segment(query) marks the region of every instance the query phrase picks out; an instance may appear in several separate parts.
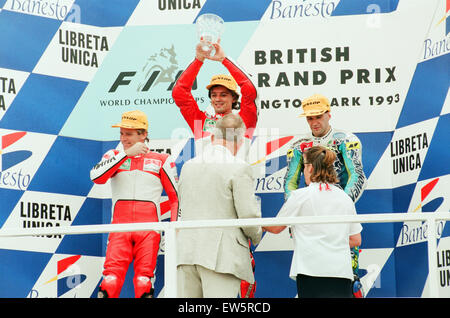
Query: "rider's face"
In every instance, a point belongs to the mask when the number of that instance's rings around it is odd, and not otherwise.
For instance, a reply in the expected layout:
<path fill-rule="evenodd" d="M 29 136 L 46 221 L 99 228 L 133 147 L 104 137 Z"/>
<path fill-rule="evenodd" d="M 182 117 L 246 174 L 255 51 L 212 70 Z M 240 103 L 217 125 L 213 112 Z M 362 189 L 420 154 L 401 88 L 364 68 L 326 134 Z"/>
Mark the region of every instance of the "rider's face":
<path fill-rule="evenodd" d="M 232 94 L 226 87 L 218 85 L 211 88 L 210 94 L 211 102 L 216 114 L 221 114 L 225 115 L 232 112 L 232 105 L 235 101 L 235 97 Z"/>
<path fill-rule="evenodd" d="M 146 137 L 146 133 L 141 133 L 140 135 L 137 129 L 120 128 L 120 140 L 124 148 L 124 150 L 126 150 L 138 142 L 144 142 Z"/>
<path fill-rule="evenodd" d="M 330 128 L 329 121 L 331 117 L 330 113 L 326 111 L 326 113 L 316 116 L 307 116 L 306 118 L 311 130 L 312 134 L 316 137 L 322 137 L 328 132 Z"/>

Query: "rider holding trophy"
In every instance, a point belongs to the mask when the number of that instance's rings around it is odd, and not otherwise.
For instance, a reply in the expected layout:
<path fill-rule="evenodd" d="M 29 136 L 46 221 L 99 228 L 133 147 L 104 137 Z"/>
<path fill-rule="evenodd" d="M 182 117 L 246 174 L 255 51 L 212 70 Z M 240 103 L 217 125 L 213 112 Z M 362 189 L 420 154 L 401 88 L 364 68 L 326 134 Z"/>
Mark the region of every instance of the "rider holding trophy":
<path fill-rule="evenodd" d="M 172 91 L 173 98 L 194 135 L 196 150 L 197 155 L 201 152 L 204 146 L 211 142 L 211 135 L 218 120 L 229 113 L 236 112 L 242 119 L 245 125 L 244 141 L 236 156 L 246 160 L 258 118 L 258 111 L 255 101 L 257 97 L 257 90 L 249 75 L 236 62 L 226 55 L 220 43 L 220 36 L 223 30 L 223 20 L 218 16 L 211 14 L 204 14 L 197 19 L 196 26 L 200 41 L 196 46 L 195 57 L 178 79 Z M 206 87 L 214 113 L 214 115 L 200 109 L 191 92 L 194 82 L 201 68 L 206 59 L 220 62 L 231 74 L 220 74 L 212 76 L 210 82 Z M 252 284 L 242 280 L 241 285 L 241 298 L 254 297 L 256 282 Z M 252 253 L 250 253 L 253 269 L 255 265 Z M 238 91 L 238 85 L 240 90 L 241 97 Z M 239 106 L 239 96 L 241 98 Z"/>

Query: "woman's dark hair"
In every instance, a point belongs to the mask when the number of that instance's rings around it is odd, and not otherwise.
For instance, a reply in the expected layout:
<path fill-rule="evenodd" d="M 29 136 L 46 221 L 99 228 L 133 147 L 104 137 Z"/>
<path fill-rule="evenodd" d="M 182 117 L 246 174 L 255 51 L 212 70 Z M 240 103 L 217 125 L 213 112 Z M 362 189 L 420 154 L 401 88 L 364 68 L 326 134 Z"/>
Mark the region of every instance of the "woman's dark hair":
<path fill-rule="evenodd" d="M 320 146 L 315 146 L 308 149 L 304 152 L 305 163 L 309 163 L 313 165 L 313 170 L 312 174 L 310 178 L 312 182 L 318 182 L 334 184 L 338 182 L 337 174 L 334 168 L 334 163 L 336 159 L 336 156 L 334 152 L 324 147 Z"/>

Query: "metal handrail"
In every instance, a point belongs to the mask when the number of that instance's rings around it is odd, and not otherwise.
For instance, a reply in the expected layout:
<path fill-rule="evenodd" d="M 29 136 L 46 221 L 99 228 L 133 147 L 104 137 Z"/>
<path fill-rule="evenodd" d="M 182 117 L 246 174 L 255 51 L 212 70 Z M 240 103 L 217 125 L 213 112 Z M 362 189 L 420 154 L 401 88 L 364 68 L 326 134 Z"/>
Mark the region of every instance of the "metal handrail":
<path fill-rule="evenodd" d="M 165 242 L 165 263 L 164 274 L 165 278 L 164 291 L 164 296 L 170 298 L 176 297 L 177 293 L 176 266 L 176 233 L 177 229 L 190 228 L 234 227 L 283 225 L 331 223 L 374 223 L 416 221 L 428 221 L 428 235 L 427 239 L 428 255 L 430 297 L 434 298 L 439 297 L 437 273 L 437 261 L 436 257 L 437 249 L 436 238 L 437 234 L 436 225 L 437 221 L 450 219 L 450 213 L 444 212 L 423 213 L 419 212 L 410 212 L 408 213 L 387 213 L 327 216 L 307 216 L 276 218 L 223 219 L 167 222 L 157 222 L 114 224 L 84 225 L 68 226 L 45 228 L 38 228 L 18 229 L 8 228 L 0 230 L 0 237 L 10 237 L 44 235 L 72 235 L 102 233 L 119 232 L 147 231 L 151 230 L 164 232 Z"/>

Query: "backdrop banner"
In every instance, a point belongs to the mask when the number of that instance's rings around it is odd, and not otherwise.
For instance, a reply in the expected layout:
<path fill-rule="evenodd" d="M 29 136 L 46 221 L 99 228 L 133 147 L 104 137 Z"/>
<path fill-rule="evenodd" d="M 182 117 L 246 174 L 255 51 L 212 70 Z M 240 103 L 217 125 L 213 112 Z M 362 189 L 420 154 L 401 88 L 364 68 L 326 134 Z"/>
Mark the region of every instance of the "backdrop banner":
<path fill-rule="evenodd" d="M 172 97 L 174 82 L 194 59 L 197 40 L 195 21 L 203 13 L 218 14 L 225 22 L 221 44 L 225 52 L 251 75 L 257 89 L 258 123 L 247 158 L 254 170 L 255 193 L 260 197 L 263 217 L 275 217 L 284 202 L 283 187 L 287 149 L 310 128 L 302 116 L 301 101 L 314 94 L 326 95 L 331 103 L 331 125 L 355 134 L 361 140 L 363 168 L 369 183 L 356 205 L 357 214 L 450 212 L 450 150 L 448 146 L 450 133 L 449 60 L 450 4 L 449 0 L 177 0 L 92 1 L 88 0 L 0 0 L 0 215 L 0 229 L 21 229 L 111 223 L 111 193 L 109 185 L 93 185 L 88 173 L 107 150 L 120 147 L 118 129 L 110 127 L 119 121 L 123 112 L 137 109 L 146 113 L 149 120 L 150 149 L 172 155 L 178 171 L 196 153 L 193 136 Z M 0 298 L 96 297 L 101 278 L 108 234 L 31 236 L 0 239 Z M 427 222 L 364 223 L 359 258 L 359 272 L 365 297 L 427 297 L 429 293 L 427 241 Z M 256 265 L 257 298 L 297 298 L 296 282 L 288 277 L 294 243 L 287 230 L 278 236 L 266 232 L 260 244 L 253 247 Z M 444 220 L 437 224 L 437 254 L 439 297 L 450 297 L 450 228 Z M 207 87 L 212 75 L 229 72 L 221 63 L 206 60 L 195 81 L 192 93 L 201 110 L 211 110 Z M 155 296 L 164 296 L 164 246 L 162 242 L 156 271 Z M 131 265 L 120 297 L 134 297 Z M 164 192 L 161 207 L 163 221 L 169 220 L 168 197 Z"/>

